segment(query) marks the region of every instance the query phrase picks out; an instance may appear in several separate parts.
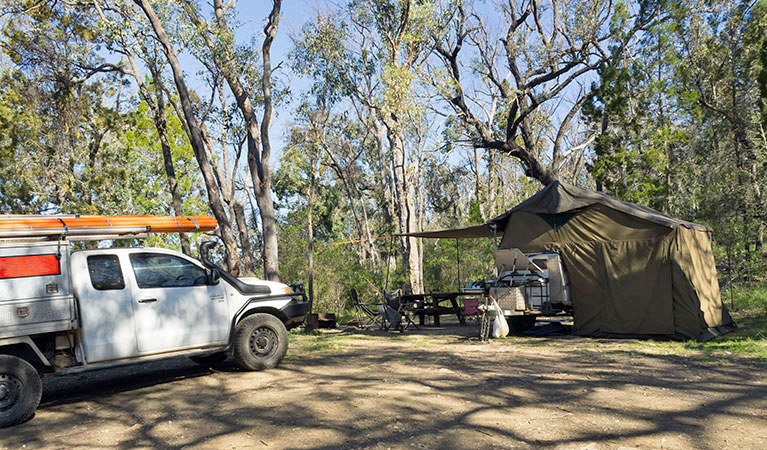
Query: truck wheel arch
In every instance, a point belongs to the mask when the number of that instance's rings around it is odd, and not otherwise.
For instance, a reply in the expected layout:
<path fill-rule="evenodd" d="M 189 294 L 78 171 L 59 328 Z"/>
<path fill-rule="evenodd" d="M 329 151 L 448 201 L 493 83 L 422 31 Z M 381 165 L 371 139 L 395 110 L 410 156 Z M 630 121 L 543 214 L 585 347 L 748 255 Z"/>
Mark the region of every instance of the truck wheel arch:
<path fill-rule="evenodd" d="M 51 364 L 37 346 L 31 338 L 27 336 L 0 340 L 0 354 L 15 356 L 26 361 L 39 370 L 42 368 L 50 368 Z"/>
<path fill-rule="evenodd" d="M 273 315 L 284 323 L 288 320 L 284 313 L 278 309 L 273 307 L 254 307 L 243 312 L 237 319 L 235 325 L 243 320 L 249 316 L 256 313 L 265 313 Z"/>

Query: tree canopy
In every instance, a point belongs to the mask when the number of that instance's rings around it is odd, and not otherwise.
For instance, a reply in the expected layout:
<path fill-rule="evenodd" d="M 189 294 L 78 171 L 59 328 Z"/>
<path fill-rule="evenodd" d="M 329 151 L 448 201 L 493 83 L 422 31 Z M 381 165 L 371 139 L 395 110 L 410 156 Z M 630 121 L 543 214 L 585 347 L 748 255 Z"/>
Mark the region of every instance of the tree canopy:
<path fill-rule="evenodd" d="M 454 289 L 469 279 L 492 274 L 491 241 L 427 241 L 393 234 L 481 223 L 510 208 L 552 180 L 561 179 L 713 227 L 718 262 L 729 265 L 738 279 L 759 278 L 766 268 L 767 172 L 767 1 L 593 0 L 531 0 L 490 3 L 473 0 L 389 0 L 328 2 L 315 14 L 307 3 L 274 0 L 258 6 L 234 1 L 76 0 L 8 0 L 0 8 L 0 213 L 211 214 L 219 220 L 224 262 L 231 272 L 309 283 L 321 309 L 343 310 L 351 286 L 370 297 L 385 288 Z M 194 252 L 197 236 L 155 237 L 151 243 Z"/>

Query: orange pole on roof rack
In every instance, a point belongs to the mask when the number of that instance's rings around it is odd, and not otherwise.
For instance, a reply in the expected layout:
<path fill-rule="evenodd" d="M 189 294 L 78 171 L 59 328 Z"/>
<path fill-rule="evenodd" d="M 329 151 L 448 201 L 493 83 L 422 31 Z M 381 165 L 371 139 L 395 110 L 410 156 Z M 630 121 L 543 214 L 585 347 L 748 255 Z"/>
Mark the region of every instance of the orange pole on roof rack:
<path fill-rule="evenodd" d="M 0 215 L 0 238 L 18 237 L 59 236 L 65 236 L 69 235 L 82 237 L 91 235 L 106 236 L 114 236 L 149 233 L 163 233 L 206 232 L 215 230 L 217 223 L 215 218 L 208 216 L 177 216 L 129 215 L 68 215 L 34 216 Z"/>

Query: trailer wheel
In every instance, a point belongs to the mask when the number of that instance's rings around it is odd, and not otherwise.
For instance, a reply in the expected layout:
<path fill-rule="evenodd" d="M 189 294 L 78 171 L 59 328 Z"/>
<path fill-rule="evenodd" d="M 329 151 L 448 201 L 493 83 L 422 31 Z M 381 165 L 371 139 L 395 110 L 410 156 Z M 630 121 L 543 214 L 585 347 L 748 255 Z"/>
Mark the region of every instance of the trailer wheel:
<path fill-rule="evenodd" d="M 0 427 L 6 427 L 22 423 L 30 419 L 34 414 L 42 396 L 42 383 L 39 375 L 31 364 L 20 358 L 8 355 L 0 355 Z"/>
<path fill-rule="evenodd" d="M 247 370 L 258 371 L 277 367 L 286 354 L 288 346 L 288 332 L 282 321 L 273 315 L 265 313 L 256 313 L 244 319 L 238 323 L 235 329 L 234 349 L 233 356 L 238 365 Z"/>

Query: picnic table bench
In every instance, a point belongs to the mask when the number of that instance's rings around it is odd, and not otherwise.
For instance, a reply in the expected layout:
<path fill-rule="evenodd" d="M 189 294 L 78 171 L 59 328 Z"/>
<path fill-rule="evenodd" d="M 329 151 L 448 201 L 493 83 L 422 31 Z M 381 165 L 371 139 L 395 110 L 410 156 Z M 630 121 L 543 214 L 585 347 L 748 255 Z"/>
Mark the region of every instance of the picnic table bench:
<path fill-rule="evenodd" d="M 413 306 L 405 309 L 413 314 L 418 315 L 419 321 L 419 325 L 424 326 L 426 316 L 431 316 L 433 319 L 434 326 L 440 326 L 440 316 L 454 314 L 462 325 L 466 322 L 461 312 L 461 307 L 458 303 L 458 297 L 463 296 L 476 296 L 476 294 L 461 292 L 443 292 L 441 293 L 432 293 L 408 294 L 400 296 L 400 301 L 407 306 L 409 304 Z M 441 304 L 449 301 L 449 306 Z"/>

